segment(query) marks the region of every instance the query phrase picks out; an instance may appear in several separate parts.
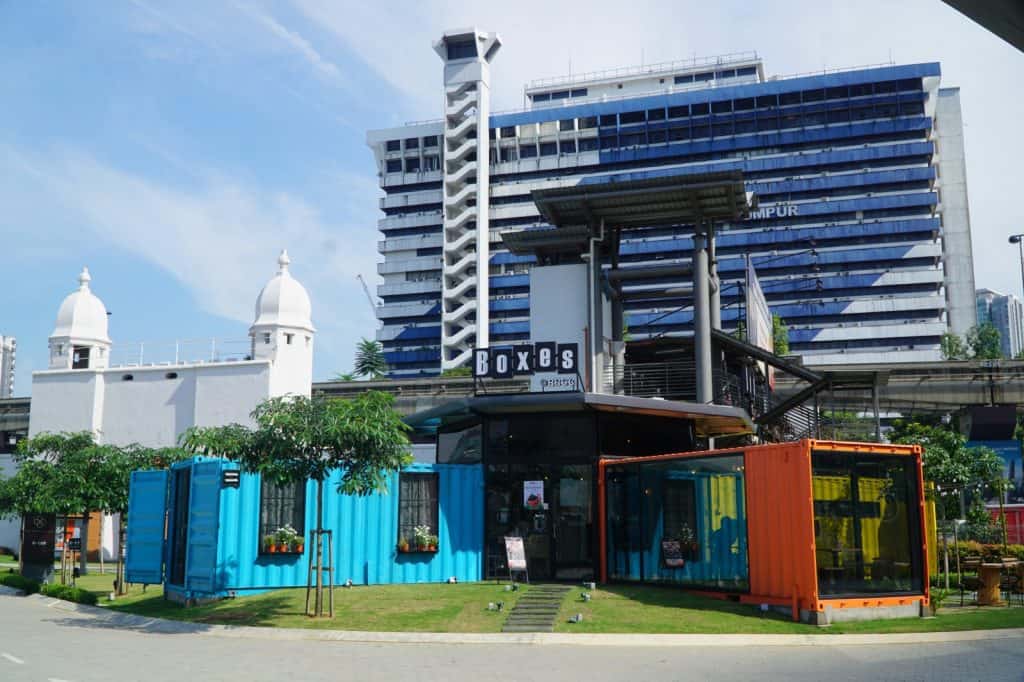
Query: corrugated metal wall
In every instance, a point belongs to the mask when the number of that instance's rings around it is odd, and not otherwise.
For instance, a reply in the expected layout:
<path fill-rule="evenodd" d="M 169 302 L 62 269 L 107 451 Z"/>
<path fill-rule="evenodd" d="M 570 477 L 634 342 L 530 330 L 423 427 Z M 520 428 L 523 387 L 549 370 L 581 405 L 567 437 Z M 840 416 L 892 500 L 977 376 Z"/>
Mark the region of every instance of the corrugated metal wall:
<path fill-rule="evenodd" d="M 750 588 L 751 597 L 759 597 L 778 601 L 788 601 L 796 594 L 801 608 L 812 608 L 817 599 L 817 585 L 813 530 L 814 526 L 811 481 L 810 449 L 807 440 L 796 443 L 760 446 L 746 449 L 745 460 L 748 512 L 748 533 Z"/>
<path fill-rule="evenodd" d="M 334 581 L 340 585 L 350 578 L 354 584 L 378 584 L 446 581 L 453 575 L 461 582 L 481 580 L 483 540 L 483 471 L 480 465 L 448 465 L 415 463 L 405 470 L 411 472 L 437 472 L 439 476 L 439 546 L 437 552 L 399 554 L 396 549 L 398 529 L 398 473 L 389 476 L 387 495 L 348 496 L 335 493 L 341 474 L 336 471 L 324 485 L 324 527 L 334 531 Z M 218 591 L 304 586 L 307 579 L 309 552 L 308 531 L 316 526 L 316 487 L 312 481 L 307 485 L 306 518 L 307 542 L 302 555 L 258 554 L 258 540 L 260 489 L 259 476 L 243 473 L 239 487 L 221 490 L 220 529 L 218 551 Z"/>

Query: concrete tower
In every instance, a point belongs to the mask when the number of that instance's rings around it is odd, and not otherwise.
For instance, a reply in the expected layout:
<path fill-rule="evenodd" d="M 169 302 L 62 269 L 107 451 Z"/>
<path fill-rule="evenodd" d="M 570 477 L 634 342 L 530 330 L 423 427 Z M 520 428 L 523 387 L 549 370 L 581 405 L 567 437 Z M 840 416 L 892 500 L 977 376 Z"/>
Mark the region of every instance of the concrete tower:
<path fill-rule="evenodd" d="M 102 301 L 91 292 L 89 284 L 92 279 L 87 268 L 83 268 L 78 278 L 79 288 L 64 299 L 58 311 L 55 327 L 49 338 L 49 369 L 93 369 L 106 367 L 109 361 L 110 339 L 108 335 L 108 324 L 107 311 Z"/>
<path fill-rule="evenodd" d="M 269 384 L 269 396 L 302 395 L 307 397 L 311 394 L 314 327 L 311 320 L 311 305 L 309 296 L 305 289 L 289 272 L 290 259 L 286 251 L 282 251 L 278 259 L 279 269 L 263 288 L 256 302 L 254 322 L 250 328 L 253 359 L 271 361 Z"/>
<path fill-rule="evenodd" d="M 498 35 L 472 29 L 448 30 L 433 47 L 444 62 L 443 238 L 441 370 L 460 366 L 469 360 L 473 346 L 487 347 L 489 340 L 489 113 L 489 65 L 502 44 Z"/>

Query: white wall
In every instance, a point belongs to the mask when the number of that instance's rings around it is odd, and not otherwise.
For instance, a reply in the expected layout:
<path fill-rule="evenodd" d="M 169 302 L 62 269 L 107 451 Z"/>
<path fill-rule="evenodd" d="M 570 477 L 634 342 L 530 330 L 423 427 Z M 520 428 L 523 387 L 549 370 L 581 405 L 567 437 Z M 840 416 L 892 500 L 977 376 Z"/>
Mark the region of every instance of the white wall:
<path fill-rule="evenodd" d="M 33 374 L 32 401 L 29 429 L 30 437 L 42 432 L 68 432 L 99 429 L 103 403 L 97 404 L 97 397 L 102 395 L 103 372 L 99 371 L 85 370 L 38 371 Z"/>

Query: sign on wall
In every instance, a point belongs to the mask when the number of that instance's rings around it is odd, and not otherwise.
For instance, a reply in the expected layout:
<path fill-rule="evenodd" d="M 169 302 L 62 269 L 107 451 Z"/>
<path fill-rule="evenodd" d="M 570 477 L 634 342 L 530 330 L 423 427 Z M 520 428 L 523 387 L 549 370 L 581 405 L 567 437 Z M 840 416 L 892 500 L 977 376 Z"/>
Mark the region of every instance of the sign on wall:
<path fill-rule="evenodd" d="M 473 354 L 473 376 L 477 378 L 509 378 L 547 372 L 563 374 L 576 374 L 578 370 L 578 344 L 574 343 L 539 342 L 532 344 L 525 344 L 502 348 L 475 348 Z"/>
<path fill-rule="evenodd" d="M 544 508 L 544 480 L 528 480 L 523 482 L 523 501 L 525 508 L 533 510 L 539 510 Z"/>
<path fill-rule="evenodd" d="M 767 302 L 752 262 L 748 259 L 746 271 L 746 298 L 748 343 L 774 353 L 774 339 L 772 314 Z M 774 370 L 763 362 L 758 364 L 768 380 L 770 386 L 774 388 Z"/>

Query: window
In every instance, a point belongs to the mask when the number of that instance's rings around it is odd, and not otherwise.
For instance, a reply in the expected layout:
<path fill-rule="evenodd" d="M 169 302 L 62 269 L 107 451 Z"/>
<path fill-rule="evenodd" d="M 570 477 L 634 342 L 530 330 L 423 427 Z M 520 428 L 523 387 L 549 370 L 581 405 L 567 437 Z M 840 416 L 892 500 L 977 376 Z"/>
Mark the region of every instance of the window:
<path fill-rule="evenodd" d="M 534 102 L 542 102 L 549 101 L 551 97 L 549 93 L 539 93 L 541 94 L 536 94 L 531 97 Z"/>
<path fill-rule="evenodd" d="M 400 151 L 401 147 L 400 140 L 388 140 L 386 143 L 386 151 Z"/>
<path fill-rule="evenodd" d="M 264 333 L 263 336 L 264 344 L 270 344 L 271 342 L 271 334 L 269 333 Z"/>
<path fill-rule="evenodd" d="M 706 115 L 709 113 L 709 103 L 696 103 L 691 106 L 691 112 L 693 116 Z"/>
<path fill-rule="evenodd" d="M 293 334 L 289 333 L 285 333 L 285 337 L 286 345 L 291 345 L 292 343 L 293 338 Z"/>
<path fill-rule="evenodd" d="M 438 136 L 428 136 L 423 138 L 423 147 L 427 148 L 432 147 L 436 147 L 438 144 Z"/>
<path fill-rule="evenodd" d="M 133 381 L 135 377 L 131 374 L 125 374 L 123 375 L 122 376 L 122 381 Z"/>
<path fill-rule="evenodd" d="M 423 170 L 428 171 L 434 171 L 439 170 L 439 157 L 435 155 L 431 155 L 423 157 Z"/>
<path fill-rule="evenodd" d="M 169 372 L 165 374 L 165 379 L 173 380 L 178 378 L 178 376 L 177 372 Z"/>
<path fill-rule="evenodd" d="M 665 118 L 665 109 L 660 108 L 656 109 L 651 109 L 647 110 L 647 120 L 651 121 L 664 120 Z"/>
<path fill-rule="evenodd" d="M 750 66 L 736 69 L 736 76 L 751 76 L 756 75 L 756 67 Z"/>
<path fill-rule="evenodd" d="M 405 144 L 405 148 L 410 150 L 413 149 L 417 149 L 419 146 L 419 138 L 408 138 L 404 140 Z"/>
<path fill-rule="evenodd" d="M 586 138 L 578 141 L 578 151 L 582 152 L 589 151 L 594 151 L 598 149 L 598 140 L 595 138 Z"/>
<path fill-rule="evenodd" d="M 405 170 L 407 173 L 416 172 L 420 170 L 420 158 L 407 158 L 405 161 Z"/>
<path fill-rule="evenodd" d="M 276 536 L 280 528 L 291 527 L 302 540 L 305 535 L 306 481 L 278 485 L 262 477 L 260 490 L 259 521 L 259 545 L 261 554 L 269 552 L 271 544 L 277 546 L 279 541 Z M 297 553 L 297 548 L 293 545 L 286 548 L 286 553 Z"/>
<path fill-rule="evenodd" d="M 532 145 L 523 145 L 520 149 L 520 154 L 521 158 L 532 158 L 537 156 L 537 150 L 536 146 Z"/>
<path fill-rule="evenodd" d="M 569 91 L 557 91 L 552 93 L 551 94 L 551 100 L 556 100 L 567 99 L 570 95 Z"/>
<path fill-rule="evenodd" d="M 614 114 L 610 114 L 608 115 L 601 115 L 599 119 L 599 124 L 602 126 L 617 126 L 617 116 Z"/>
<path fill-rule="evenodd" d="M 386 172 L 391 173 L 402 172 L 402 161 L 399 159 L 392 159 L 386 161 Z"/>
<path fill-rule="evenodd" d="M 593 116 L 587 116 L 579 118 L 579 129 L 582 130 L 587 129 L 591 129 L 597 127 L 598 122 L 597 117 Z"/>
<path fill-rule="evenodd" d="M 90 348 L 83 346 L 73 346 L 72 363 L 72 369 L 81 369 L 89 367 Z"/>
<path fill-rule="evenodd" d="M 502 139 L 509 138 L 514 138 L 516 135 L 516 126 L 506 126 L 500 128 L 500 135 Z"/>
<path fill-rule="evenodd" d="M 517 153 L 515 147 L 502 147 L 500 150 L 500 161 L 504 163 L 513 161 L 517 160 Z"/>
<path fill-rule="evenodd" d="M 438 519 L 438 473 L 406 473 L 399 474 L 399 518 L 398 541 L 407 540 L 411 546 L 415 545 L 415 529 L 419 526 L 428 526 L 430 535 L 438 535 L 439 524 Z"/>
<path fill-rule="evenodd" d="M 448 60 L 464 59 L 477 57 L 476 39 L 471 38 L 466 40 L 446 41 Z"/>
<path fill-rule="evenodd" d="M 561 141 L 560 148 L 560 153 L 564 155 L 567 154 L 574 154 L 576 151 L 576 142 L 571 140 Z"/>
<path fill-rule="evenodd" d="M 885 456 L 846 452 L 841 453 L 814 451 L 811 458 L 816 557 L 819 587 L 821 595 L 841 595 L 916 592 L 923 588 L 917 479 L 914 458 L 905 456 Z"/>
<path fill-rule="evenodd" d="M 579 89 L 575 89 L 571 90 L 571 97 L 573 98 L 582 97 L 586 97 L 588 93 L 588 88 L 581 88 Z"/>
<path fill-rule="evenodd" d="M 574 119 L 565 119 L 559 121 L 559 130 L 564 132 L 565 131 L 574 131 Z"/>
<path fill-rule="evenodd" d="M 546 142 L 540 144 L 540 156 L 552 156 L 557 155 L 557 144 L 554 142 Z"/>
<path fill-rule="evenodd" d="M 670 119 L 680 118 L 684 118 L 689 116 L 689 107 L 686 105 L 680 105 L 668 108 L 668 115 Z"/>
<path fill-rule="evenodd" d="M 694 78 L 695 82 L 704 82 L 713 80 L 714 76 L 714 72 L 707 72 L 705 73 L 700 73 L 695 75 Z"/>
<path fill-rule="evenodd" d="M 735 77 L 737 71 L 729 69 L 731 70 L 726 70 L 720 71 L 715 74 L 716 78 L 719 79 L 730 78 Z"/>
<path fill-rule="evenodd" d="M 732 102 L 727 100 L 728 101 L 721 101 L 712 103 L 712 112 L 717 113 L 727 113 L 731 112 L 732 108 Z"/>
<path fill-rule="evenodd" d="M 684 84 L 691 83 L 695 80 L 692 74 L 688 75 L 674 76 L 674 84 Z"/>
<path fill-rule="evenodd" d="M 633 111 L 631 112 L 625 112 L 620 115 L 620 123 L 622 124 L 641 123 L 645 121 L 645 111 Z"/>

